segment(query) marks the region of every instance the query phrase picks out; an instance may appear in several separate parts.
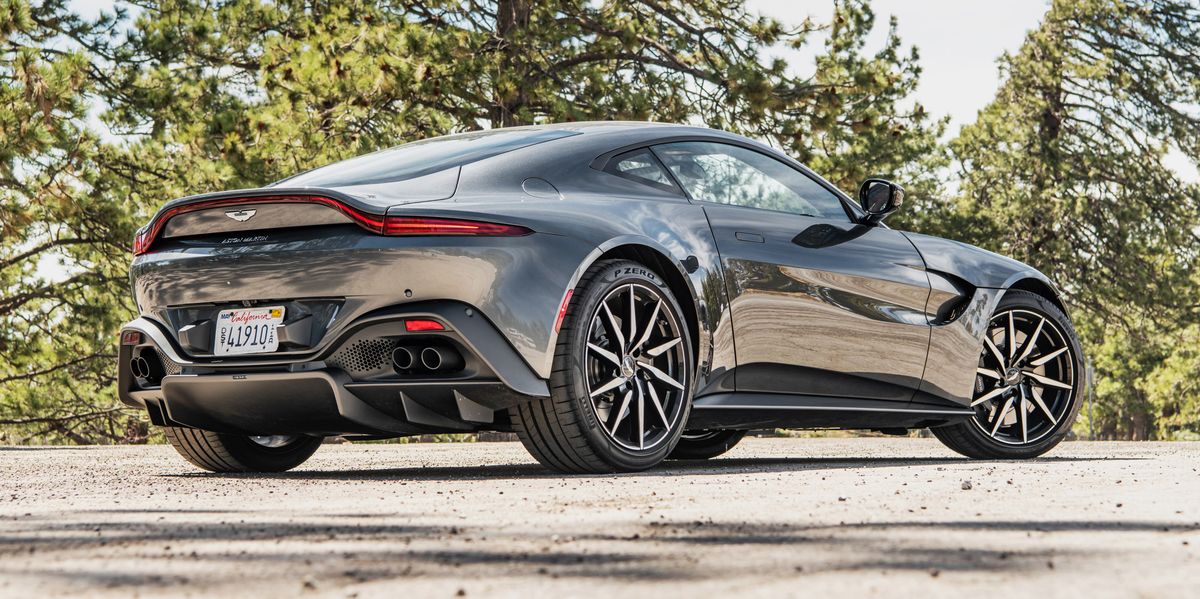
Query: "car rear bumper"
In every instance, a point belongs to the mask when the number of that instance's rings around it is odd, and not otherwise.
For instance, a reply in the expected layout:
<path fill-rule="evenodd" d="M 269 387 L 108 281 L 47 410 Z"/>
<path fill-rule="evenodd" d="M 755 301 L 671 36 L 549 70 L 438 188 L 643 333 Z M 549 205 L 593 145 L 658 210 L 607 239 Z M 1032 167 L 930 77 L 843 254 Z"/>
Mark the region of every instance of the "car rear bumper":
<path fill-rule="evenodd" d="M 123 326 L 122 340 L 130 330 L 141 334 L 136 343 L 120 345 L 118 387 L 121 401 L 147 410 L 153 423 L 162 426 L 185 426 L 220 432 L 255 434 L 345 434 L 381 436 L 507 428 L 505 409 L 525 401 L 549 395 L 548 388 L 494 326 L 471 307 L 455 302 L 421 302 L 378 311 L 357 319 L 322 350 L 301 357 L 273 358 L 269 354 L 228 359 L 187 359 L 160 323 L 142 317 Z M 463 367 L 451 373 L 394 371 L 389 364 L 394 347 L 422 345 L 451 348 L 463 357 Z M 445 331 L 407 332 L 405 320 L 433 319 L 445 325 Z M 150 377 L 135 375 L 134 359 L 148 360 Z"/>
<path fill-rule="evenodd" d="M 132 290 L 141 314 L 164 325 L 183 356 L 199 360 L 213 357 L 210 327 L 221 308 L 285 306 L 287 328 L 280 332 L 280 353 L 293 360 L 326 346 L 366 316 L 388 308 L 418 302 L 455 301 L 470 306 L 493 323 L 507 341 L 540 376 L 549 378 L 556 336 L 554 326 L 559 307 L 580 266 L 597 248 L 577 238 L 544 233 L 515 237 L 390 237 L 369 234 L 352 225 L 272 230 L 260 236 L 267 240 L 247 242 L 221 235 L 162 240 L 153 252 L 136 257 L 131 267 Z"/>

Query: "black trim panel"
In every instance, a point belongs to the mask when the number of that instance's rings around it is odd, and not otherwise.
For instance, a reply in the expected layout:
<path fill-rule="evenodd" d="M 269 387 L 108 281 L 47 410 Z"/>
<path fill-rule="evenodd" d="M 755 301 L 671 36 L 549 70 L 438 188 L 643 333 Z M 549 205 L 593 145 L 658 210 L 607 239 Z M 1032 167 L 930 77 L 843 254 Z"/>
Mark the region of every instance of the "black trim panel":
<path fill-rule="evenodd" d="M 695 429 L 744 428 L 825 428 L 848 429 L 919 428 L 941 425 L 974 416 L 973 410 L 918 404 L 900 404 L 888 401 L 817 396 L 756 393 L 719 393 L 695 399 L 688 427 Z"/>
<path fill-rule="evenodd" d="M 497 381 L 436 384 L 380 383 L 355 383 L 340 372 L 314 371 L 310 372 L 185 375 L 167 376 L 153 398 L 147 392 L 142 398 L 154 424 L 162 426 L 185 426 L 204 430 L 239 434 L 398 435 L 505 428 L 495 413 L 530 398 L 516 394 Z"/>

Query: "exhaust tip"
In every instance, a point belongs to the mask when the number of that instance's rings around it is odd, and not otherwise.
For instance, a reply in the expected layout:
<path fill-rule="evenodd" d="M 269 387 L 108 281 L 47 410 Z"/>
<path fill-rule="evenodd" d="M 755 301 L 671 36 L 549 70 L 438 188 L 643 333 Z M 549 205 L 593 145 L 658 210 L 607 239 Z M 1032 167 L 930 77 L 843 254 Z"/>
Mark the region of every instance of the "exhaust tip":
<path fill-rule="evenodd" d="M 440 351 L 436 348 L 432 347 L 428 347 L 423 349 L 420 356 L 422 365 L 427 369 L 434 371 L 440 370 L 443 365 L 443 358 Z"/>
<path fill-rule="evenodd" d="M 402 346 L 394 349 L 392 353 L 392 361 L 393 365 L 396 370 L 409 370 L 416 366 L 417 358 L 412 349 Z"/>
<path fill-rule="evenodd" d="M 463 369 L 464 363 L 463 358 L 455 349 L 446 347 L 431 346 L 423 349 L 420 354 L 421 364 L 430 371 L 437 372 L 451 372 Z"/>
<path fill-rule="evenodd" d="M 140 356 L 131 359 L 130 366 L 131 371 L 137 378 L 148 379 L 151 375 L 149 362 L 144 358 Z"/>

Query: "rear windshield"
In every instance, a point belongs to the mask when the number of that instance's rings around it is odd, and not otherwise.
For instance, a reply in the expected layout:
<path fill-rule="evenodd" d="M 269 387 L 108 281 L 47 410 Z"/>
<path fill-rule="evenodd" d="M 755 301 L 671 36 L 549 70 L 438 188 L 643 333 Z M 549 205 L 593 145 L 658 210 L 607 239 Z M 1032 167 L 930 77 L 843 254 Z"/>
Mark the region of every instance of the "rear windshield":
<path fill-rule="evenodd" d="M 575 135 L 579 132 L 559 129 L 498 129 L 434 138 L 410 143 L 317 168 L 274 183 L 300 187 L 335 187 L 393 182 L 419 177 L 543 142 Z"/>

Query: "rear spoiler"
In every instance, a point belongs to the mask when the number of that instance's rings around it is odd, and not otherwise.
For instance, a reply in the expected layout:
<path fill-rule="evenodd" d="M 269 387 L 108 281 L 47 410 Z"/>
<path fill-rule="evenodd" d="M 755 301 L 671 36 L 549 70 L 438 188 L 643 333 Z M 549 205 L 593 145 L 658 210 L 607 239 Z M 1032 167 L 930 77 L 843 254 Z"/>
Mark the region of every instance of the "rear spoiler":
<path fill-rule="evenodd" d="M 371 233 L 390 236 L 413 235 L 519 236 L 531 234 L 532 230 L 522 226 L 449 218 L 386 215 L 388 205 L 374 204 L 336 190 L 320 188 L 266 188 L 249 190 L 237 190 L 190 196 L 169 202 L 160 209 L 148 224 L 137 231 L 134 242 L 134 256 L 148 253 L 168 221 L 181 214 L 225 206 L 242 206 L 258 204 L 319 204 L 340 212 L 355 224 Z"/>
<path fill-rule="evenodd" d="M 137 231 L 134 242 L 134 256 L 146 253 L 158 238 L 166 223 L 180 214 L 224 206 L 239 206 L 266 203 L 274 204 L 289 203 L 321 204 L 340 212 L 362 227 L 375 232 L 382 232 L 385 220 L 386 206 L 368 203 L 360 199 L 332 189 L 312 188 L 262 188 L 245 190 L 234 190 L 189 196 L 168 202 L 152 218 L 149 223 Z"/>
<path fill-rule="evenodd" d="M 244 199 L 248 200 L 276 196 L 319 196 L 339 201 L 358 211 L 382 216 L 391 204 L 373 203 L 331 188 L 304 187 L 292 188 L 259 188 L 232 190 L 192 195 L 172 200 L 163 205 L 151 219 L 151 223 L 161 219 L 167 212 L 180 207 L 205 202 L 232 199 Z"/>

